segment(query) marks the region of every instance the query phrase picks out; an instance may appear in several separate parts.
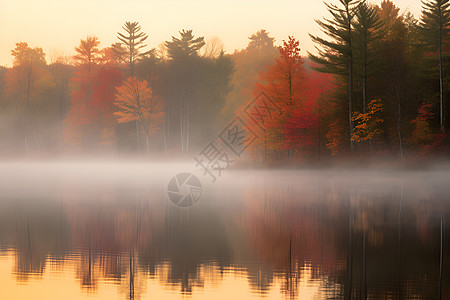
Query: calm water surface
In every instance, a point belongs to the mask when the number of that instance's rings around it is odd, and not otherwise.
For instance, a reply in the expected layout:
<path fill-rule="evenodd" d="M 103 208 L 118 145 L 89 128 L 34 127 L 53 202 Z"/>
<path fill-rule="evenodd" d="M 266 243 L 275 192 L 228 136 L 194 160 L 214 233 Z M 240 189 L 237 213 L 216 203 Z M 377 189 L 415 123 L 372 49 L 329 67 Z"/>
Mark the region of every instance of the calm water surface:
<path fill-rule="evenodd" d="M 166 195 L 167 182 L 178 172 L 192 170 L 192 164 L 60 162 L 24 163 L 0 162 L 0 299 L 7 299 L 329 299 L 450 299 L 450 237 L 448 231 L 450 204 L 450 172 L 445 170 L 404 172 L 384 171 L 229 171 L 214 183 L 199 173 L 204 192 L 198 204 L 190 208 L 180 209 L 169 202 Z"/>

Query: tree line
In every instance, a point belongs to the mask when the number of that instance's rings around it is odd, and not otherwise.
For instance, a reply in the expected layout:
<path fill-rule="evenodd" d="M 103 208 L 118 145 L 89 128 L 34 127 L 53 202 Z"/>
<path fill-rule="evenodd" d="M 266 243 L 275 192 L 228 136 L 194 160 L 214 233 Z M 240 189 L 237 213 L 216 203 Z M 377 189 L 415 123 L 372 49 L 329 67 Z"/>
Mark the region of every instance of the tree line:
<path fill-rule="evenodd" d="M 246 48 L 226 54 L 218 38 L 206 39 L 190 30 L 183 30 L 156 48 L 150 49 L 146 43 L 149 37 L 137 22 L 126 22 L 117 34 L 117 42 L 101 49 L 98 37 L 88 36 L 80 41 L 72 57 L 52 55 L 49 60 L 43 50 L 20 41 L 12 51 L 13 67 L 0 67 L 0 134 L 2 138 L 1 152 L 6 154 L 111 153 L 190 153 L 205 145 L 253 98 L 263 92 L 281 112 L 269 121 L 257 141 L 248 147 L 249 157 L 262 161 L 321 160 L 343 155 L 383 153 L 400 157 L 444 153 L 448 148 L 448 69 L 450 42 L 448 33 L 450 24 L 449 1 L 429 0 L 424 2 L 420 19 L 408 12 L 402 13 L 392 0 L 383 0 L 379 6 L 360 0 L 339 0 L 334 3 L 325 3 L 329 14 L 316 22 L 322 31 L 321 35 L 310 35 L 317 48 L 306 56 L 301 56 L 301 41 L 290 35 L 277 46 L 267 30 L 261 30 L 251 35 Z M 258 131 L 256 125 L 248 122 L 249 130 Z"/>

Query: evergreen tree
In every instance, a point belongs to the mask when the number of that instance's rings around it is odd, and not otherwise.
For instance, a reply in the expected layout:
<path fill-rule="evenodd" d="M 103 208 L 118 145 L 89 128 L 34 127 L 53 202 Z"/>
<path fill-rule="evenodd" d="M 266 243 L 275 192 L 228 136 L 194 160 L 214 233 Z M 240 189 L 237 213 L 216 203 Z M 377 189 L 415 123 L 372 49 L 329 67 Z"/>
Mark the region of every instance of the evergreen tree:
<path fill-rule="evenodd" d="M 167 50 L 167 54 L 170 59 L 169 66 L 171 74 L 171 81 L 177 83 L 170 92 L 170 105 L 168 105 L 169 114 L 174 117 L 179 126 L 180 149 L 183 153 L 188 150 L 190 145 L 191 119 L 192 102 L 194 98 L 194 94 L 197 87 L 200 83 L 198 77 L 201 71 L 200 65 L 201 59 L 199 55 L 199 51 L 205 44 L 204 37 L 199 37 L 195 38 L 192 30 L 179 30 L 180 38 L 172 36 L 172 41 L 166 41 L 165 46 Z"/>
<path fill-rule="evenodd" d="M 191 30 L 182 30 L 179 32 L 182 38 L 177 38 L 172 36 L 172 41 L 168 41 L 164 44 L 167 48 L 168 55 L 172 60 L 182 59 L 193 56 L 197 56 L 199 51 L 205 44 L 204 37 L 195 38 Z"/>
<path fill-rule="evenodd" d="M 112 45 L 113 49 L 117 56 L 126 59 L 129 69 L 129 75 L 134 76 L 135 63 L 142 57 L 152 52 L 152 50 L 144 52 L 141 50 L 148 45 L 144 43 L 148 37 L 148 35 L 141 31 L 141 27 L 138 22 L 127 22 L 122 27 L 125 32 L 125 34 L 118 32 L 118 38 L 121 42 Z"/>
<path fill-rule="evenodd" d="M 92 65 L 98 62 L 100 55 L 100 51 L 98 47 L 101 44 L 97 37 L 93 36 L 87 36 L 86 40 L 80 40 L 80 45 L 74 49 L 78 53 L 73 57 L 78 63 L 88 66 L 88 73 L 90 74 L 92 70 Z"/>
<path fill-rule="evenodd" d="M 80 40 L 80 45 L 74 49 L 77 53 L 73 58 L 79 65 L 79 72 L 87 71 L 87 90 L 86 97 L 85 101 L 89 101 L 91 96 L 92 82 L 92 77 L 93 69 L 100 59 L 100 51 L 98 47 L 101 44 L 97 37 L 93 36 L 87 36 L 86 40 Z M 85 67 L 87 67 L 87 70 L 84 70 Z"/>
<path fill-rule="evenodd" d="M 449 11 L 450 4 L 449 0 L 426 0 L 421 2 L 423 5 L 421 23 L 420 21 L 419 27 L 422 34 L 423 42 L 429 47 L 431 51 L 438 51 L 439 61 L 440 98 L 440 128 L 442 132 L 445 132 L 445 120 L 443 86 L 443 76 L 444 78 L 443 70 L 442 45 L 447 41 L 448 37 L 450 21 L 450 9 Z"/>
<path fill-rule="evenodd" d="M 353 103 L 354 51 L 353 39 L 354 31 L 352 24 L 357 8 L 361 4 L 361 0 L 339 0 L 340 7 L 333 4 L 325 3 L 332 18 L 329 19 L 325 18 L 324 21 L 315 20 L 322 29 L 323 33 L 331 39 L 327 40 L 318 36 L 310 35 L 311 39 L 320 47 L 316 47 L 319 53 L 316 55 L 309 53 L 310 58 L 315 62 L 321 65 L 317 70 L 343 76 L 347 76 L 348 88 L 348 103 L 349 109 L 348 113 L 349 119 L 349 138 L 352 151 L 353 149 L 353 143 L 351 139 L 353 132 L 353 123 L 352 119 Z"/>
<path fill-rule="evenodd" d="M 112 45 L 112 48 L 115 54 L 117 59 L 123 59 L 128 66 L 129 76 L 133 78 L 135 74 L 135 65 L 138 60 L 148 54 L 152 52 L 152 50 L 144 52 L 141 50 L 148 45 L 144 43 L 148 37 L 148 35 L 141 31 L 141 27 L 138 22 L 131 22 L 127 21 L 122 27 L 125 32 L 125 34 L 118 32 L 118 38 L 120 42 Z M 139 119 L 136 119 L 137 146 L 140 150 L 140 138 L 139 140 L 141 126 L 139 123 Z"/>
<path fill-rule="evenodd" d="M 364 115 L 366 113 L 367 99 L 367 77 L 372 74 L 373 74 L 376 67 L 376 60 L 373 54 L 376 50 L 374 47 L 374 42 L 381 40 L 383 24 L 377 12 L 376 7 L 366 3 L 361 3 L 356 11 L 356 20 L 355 25 L 357 41 L 356 46 L 356 65 L 361 68 L 362 86 L 362 98 L 363 96 L 362 111 Z"/>
<path fill-rule="evenodd" d="M 373 53 L 376 57 L 375 59 L 380 68 L 369 85 L 373 88 L 373 94 L 369 97 L 374 98 L 382 99 L 384 107 L 384 113 L 383 134 L 389 148 L 397 144 L 400 156 L 403 160 L 403 142 L 405 133 L 409 124 L 408 110 L 415 114 L 415 103 L 417 99 L 422 99 L 422 95 L 420 90 L 422 85 L 418 75 L 420 69 L 422 57 L 422 53 L 420 47 L 412 47 L 415 45 L 414 36 L 412 32 L 415 27 L 415 20 L 410 14 L 400 15 L 400 10 L 391 0 L 384 0 L 377 9 L 377 13 L 383 22 L 382 35 L 382 39 L 374 41 L 376 51 Z"/>
<path fill-rule="evenodd" d="M 269 68 L 275 63 L 275 59 L 279 57 L 279 48 L 274 46 L 274 38 L 270 36 L 266 30 L 262 29 L 250 36 L 248 46 L 244 49 L 234 52 L 231 56 L 235 69 L 231 81 L 233 88 L 227 96 L 227 100 L 225 105 L 222 110 L 222 115 L 227 119 L 233 118 L 240 106 L 254 98 L 254 90 L 255 82 L 260 82 L 260 73 Z"/>
<path fill-rule="evenodd" d="M 251 50 L 264 51 L 265 49 L 272 48 L 274 45 L 274 41 L 275 39 L 269 36 L 269 33 L 264 29 L 262 29 L 257 32 L 249 37 L 250 41 L 248 45 L 247 49 Z"/>

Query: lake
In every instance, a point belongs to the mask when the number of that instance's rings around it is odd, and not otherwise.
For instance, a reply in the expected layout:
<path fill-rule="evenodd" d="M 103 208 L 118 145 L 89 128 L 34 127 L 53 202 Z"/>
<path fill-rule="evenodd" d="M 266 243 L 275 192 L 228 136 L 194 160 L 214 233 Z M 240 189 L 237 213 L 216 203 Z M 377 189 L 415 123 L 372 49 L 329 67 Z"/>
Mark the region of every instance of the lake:
<path fill-rule="evenodd" d="M 450 172 L 445 169 L 407 171 L 348 169 L 336 170 L 233 170 L 224 172 L 214 183 L 190 162 L 82 161 L 1 162 L 0 168 L 0 299 L 291 299 L 450 299 L 450 242 L 448 231 L 450 204 Z M 173 203 L 167 193 L 168 185 L 173 176 L 182 172 L 192 172 L 201 181 L 201 195 L 197 203 L 189 207 L 179 207 Z"/>

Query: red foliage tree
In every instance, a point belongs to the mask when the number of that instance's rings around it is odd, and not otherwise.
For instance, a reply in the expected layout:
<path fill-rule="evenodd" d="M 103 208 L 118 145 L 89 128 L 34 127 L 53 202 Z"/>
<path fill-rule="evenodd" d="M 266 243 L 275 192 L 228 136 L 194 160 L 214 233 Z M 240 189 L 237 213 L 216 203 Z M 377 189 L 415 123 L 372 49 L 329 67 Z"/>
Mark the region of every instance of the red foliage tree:
<path fill-rule="evenodd" d="M 443 147 L 443 143 L 446 137 L 446 134 L 440 133 L 434 134 L 430 122 L 435 116 L 432 111 L 433 105 L 424 103 L 418 108 L 417 117 L 410 122 L 415 126 L 413 130 L 412 135 L 409 140 L 409 144 L 416 146 L 419 150 L 419 154 L 424 156 L 433 152 Z"/>
<path fill-rule="evenodd" d="M 115 88 L 123 81 L 123 73 L 113 62 L 108 54 L 108 49 L 100 50 L 96 49 L 90 54 L 86 54 L 86 59 L 80 59 L 80 52 L 76 57 L 79 63 L 72 81 L 76 87 L 72 94 L 72 104 L 65 121 L 66 125 L 65 130 L 65 140 L 72 146 L 77 146 L 87 148 L 92 148 L 101 145 L 108 145 L 112 144 L 114 133 L 114 126 L 115 122 L 113 100 L 114 102 Z M 100 54 L 104 54 L 102 59 Z"/>
<path fill-rule="evenodd" d="M 329 74 L 324 74 L 309 70 L 310 65 L 305 68 L 303 60 L 300 54 L 299 42 L 290 36 L 279 49 L 279 57 L 274 64 L 261 74 L 262 84 L 256 84 L 256 92 L 265 92 L 280 109 L 281 113 L 265 124 L 265 129 L 262 137 L 254 148 L 266 152 L 270 152 L 271 157 L 290 158 L 294 154 L 300 155 L 310 153 L 321 147 L 321 135 L 324 136 L 324 130 L 321 125 L 325 120 L 320 116 L 325 116 L 329 108 L 326 99 L 333 87 L 332 78 Z"/>

